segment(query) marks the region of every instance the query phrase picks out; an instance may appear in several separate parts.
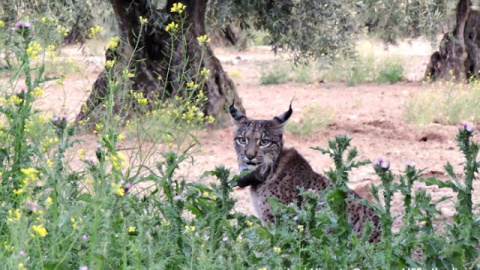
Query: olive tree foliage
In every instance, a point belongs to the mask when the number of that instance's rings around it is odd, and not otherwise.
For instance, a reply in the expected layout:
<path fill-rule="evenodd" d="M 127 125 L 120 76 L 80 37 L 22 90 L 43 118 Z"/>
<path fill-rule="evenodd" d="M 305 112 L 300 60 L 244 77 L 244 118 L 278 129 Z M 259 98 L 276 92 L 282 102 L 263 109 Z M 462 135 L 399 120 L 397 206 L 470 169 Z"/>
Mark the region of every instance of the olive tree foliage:
<path fill-rule="evenodd" d="M 448 27 L 453 23 L 452 16 L 455 3 L 447 0 L 427 0 L 423 1 L 405 0 L 315 0 L 311 1 L 289 0 L 282 1 L 264 0 L 236 0 L 230 1 L 210 0 L 207 15 L 207 21 L 209 25 L 224 25 L 235 22 L 239 24 L 241 28 L 256 28 L 267 32 L 270 36 L 270 42 L 274 50 L 282 49 L 292 52 L 296 60 L 308 58 L 334 58 L 354 55 L 355 42 L 367 32 L 381 39 L 386 42 L 393 43 L 404 38 L 426 36 L 432 40 L 439 34 L 442 26 Z"/>
<path fill-rule="evenodd" d="M 111 7 L 107 1 L 97 0 L 6 0 L 0 1 L 0 19 L 7 23 L 11 24 L 21 20 L 32 19 L 32 16 L 43 16 L 55 19 L 59 25 L 68 28 L 68 34 L 65 38 L 65 42 L 69 43 L 84 42 L 88 37 L 89 29 L 97 24 L 108 25 L 113 25 Z"/>

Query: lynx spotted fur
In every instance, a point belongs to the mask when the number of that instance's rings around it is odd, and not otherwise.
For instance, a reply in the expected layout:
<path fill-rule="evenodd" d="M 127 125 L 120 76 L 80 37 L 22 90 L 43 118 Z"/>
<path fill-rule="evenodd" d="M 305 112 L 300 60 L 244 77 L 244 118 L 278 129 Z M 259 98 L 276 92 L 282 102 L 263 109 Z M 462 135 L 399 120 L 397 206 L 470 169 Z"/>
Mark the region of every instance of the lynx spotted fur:
<path fill-rule="evenodd" d="M 287 112 L 270 120 L 253 120 L 249 119 L 235 108 L 233 103 L 230 107 L 230 113 L 233 118 L 235 134 L 234 139 L 234 146 L 237 153 L 239 171 L 252 170 L 254 171 L 237 180 L 238 187 L 245 187 L 250 186 L 250 190 L 253 209 L 263 222 L 274 220 L 268 202 L 268 198 L 273 197 L 282 203 L 287 204 L 294 202 L 301 204 L 302 199 L 299 193 L 299 188 L 321 192 L 330 185 L 329 180 L 324 175 L 316 173 L 309 164 L 295 149 L 283 147 L 283 127 L 292 113 L 291 105 Z M 369 221 L 375 227 L 370 237 L 370 242 L 376 242 L 380 240 L 380 226 L 379 217 L 375 215 L 373 210 L 359 201 L 360 196 L 352 190 L 349 192 L 348 209 L 348 218 L 353 230 L 358 234 L 362 234 L 365 223 Z"/>

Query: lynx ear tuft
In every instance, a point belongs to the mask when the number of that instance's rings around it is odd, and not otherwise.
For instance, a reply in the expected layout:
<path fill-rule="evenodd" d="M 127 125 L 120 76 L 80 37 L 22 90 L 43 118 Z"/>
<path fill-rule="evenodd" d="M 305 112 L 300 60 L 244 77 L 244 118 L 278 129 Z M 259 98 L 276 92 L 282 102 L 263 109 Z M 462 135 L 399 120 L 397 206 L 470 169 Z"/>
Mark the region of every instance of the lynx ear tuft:
<path fill-rule="evenodd" d="M 234 105 L 235 101 L 234 99 L 229 107 L 229 111 L 231 115 L 234 120 L 235 124 L 242 123 L 244 123 L 247 119 L 247 118 L 243 113 L 236 109 Z"/>
<path fill-rule="evenodd" d="M 275 121 L 280 125 L 281 125 L 285 124 L 288 119 L 289 119 L 293 112 L 292 107 L 292 106 L 293 98 L 290 104 L 289 110 L 278 116 L 274 117 L 274 121 Z"/>

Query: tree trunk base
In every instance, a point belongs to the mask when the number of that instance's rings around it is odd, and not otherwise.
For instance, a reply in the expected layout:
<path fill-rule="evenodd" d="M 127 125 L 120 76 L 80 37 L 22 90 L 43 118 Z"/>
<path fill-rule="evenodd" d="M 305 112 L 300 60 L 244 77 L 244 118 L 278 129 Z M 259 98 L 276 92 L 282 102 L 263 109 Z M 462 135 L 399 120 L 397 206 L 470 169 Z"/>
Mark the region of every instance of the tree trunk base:
<path fill-rule="evenodd" d="M 147 0 L 141 0 L 133 2 L 129 0 L 111 0 L 119 23 L 123 43 L 115 52 L 107 51 L 106 60 L 115 60 L 115 66 L 110 70 L 104 70 L 95 81 L 92 92 L 89 97 L 84 108 L 77 116 L 76 121 L 98 122 L 104 111 L 102 104 L 105 100 L 110 89 L 109 82 L 115 75 L 129 70 L 135 74 L 126 85 L 115 91 L 114 112 L 122 117 L 128 117 L 129 111 L 124 109 L 134 107 L 135 103 L 130 99 L 124 99 L 130 90 L 141 93 L 153 103 L 159 99 L 163 100 L 177 96 L 183 96 L 186 82 L 199 80 L 198 72 L 204 68 L 209 69 L 209 74 L 205 81 L 203 88 L 195 90 L 195 96 L 201 91 L 209 98 L 203 109 L 204 114 L 217 118 L 216 124 L 221 126 L 228 122 L 228 107 L 234 99 L 240 110 L 244 111 L 232 80 L 228 76 L 208 45 L 200 45 L 196 38 L 205 35 L 204 17 L 206 6 L 206 0 L 199 0 L 181 1 L 187 6 L 184 30 L 179 29 L 177 33 L 182 39 L 174 39 L 169 33 L 165 31 L 165 27 L 175 15 L 168 12 L 176 1 L 168 1 L 164 11 L 163 16 L 167 18 L 162 25 L 157 22 L 162 21 L 162 16 L 148 17 L 152 13 Z M 132 44 L 136 44 L 138 40 L 134 33 L 139 33 L 142 31 L 137 48 L 142 48 L 136 52 Z M 148 23 L 143 27 L 139 21 L 140 16 L 148 19 Z M 146 108 L 151 109 L 151 105 Z"/>
<path fill-rule="evenodd" d="M 453 32 L 445 35 L 441 41 L 440 50 L 432 54 L 424 77 L 434 80 L 442 79 L 449 80 L 453 79 L 462 80 L 479 77 L 480 59 L 480 11 L 470 9 L 471 2 L 467 0 L 460 0 L 456 10 L 457 23 Z"/>

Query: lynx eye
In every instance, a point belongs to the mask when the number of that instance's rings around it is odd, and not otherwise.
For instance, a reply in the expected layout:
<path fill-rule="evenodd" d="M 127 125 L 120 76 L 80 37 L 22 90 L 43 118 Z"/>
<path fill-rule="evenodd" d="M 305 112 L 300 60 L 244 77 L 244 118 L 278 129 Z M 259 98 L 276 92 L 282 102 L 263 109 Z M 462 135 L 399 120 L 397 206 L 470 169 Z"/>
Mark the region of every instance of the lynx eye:
<path fill-rule="evenodd" d="M 270 141 L 265 139 L 261 139 L 259 143 L 259 146 L 266 146 L 270 144 Z"/>
<path fill-rule="evenodd" d="M 246 145 L 248 141 L 246 138 L 242 137 L 241 138 L 237 138 L 237 143 L 241 145 Z"/>

